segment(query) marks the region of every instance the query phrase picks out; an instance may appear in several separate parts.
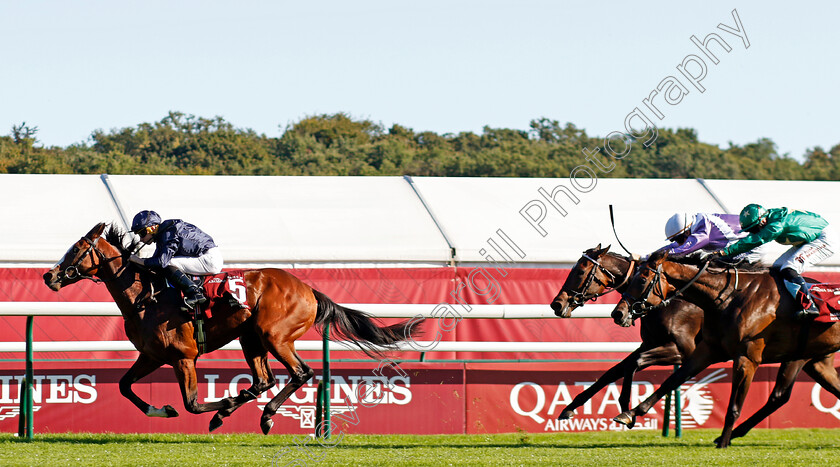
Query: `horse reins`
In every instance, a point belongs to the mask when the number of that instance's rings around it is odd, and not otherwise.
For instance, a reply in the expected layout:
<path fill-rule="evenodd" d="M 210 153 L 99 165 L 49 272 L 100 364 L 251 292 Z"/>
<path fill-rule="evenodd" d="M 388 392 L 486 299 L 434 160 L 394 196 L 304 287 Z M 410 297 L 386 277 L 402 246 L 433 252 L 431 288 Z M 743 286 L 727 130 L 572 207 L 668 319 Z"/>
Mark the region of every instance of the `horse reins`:
<path fill-rule="evenodd" d="M 653 310 L 666 306 L 674 299 L 680 297 L 687 289 L 693 285 L 706 270 L 710 262 L 707 260 L 699 270 L 684 286 L 679 289 L 671 296 L 666 298 L 664 292 L 660 289 L 660 295 L 663 301 L 656 305 L 651 305 L 648 301 L 656 286 L 661 283 L 662 269 L 662 264 L 658 265 L 656 269 L 644 266 L 655 273 L 655 277 L 651 281 L 646 287 L 638 299 L 630 297 L 626 294 L 622 294 L 622 298 L 631 303 L 630 310 L 631 319 L 635 319 L 641 317 Z"/>
<path fill-rule="evenodd" d="M 597 294 L 587 295 L 586 291 L 596 277 L 596 271 L 600 269 L 611 281 L 616 282 L 616 277 L 597 260 L 584 253 L 581 257 L 593 263 L 595 267 L 592 268 L 580 288 L 581 291 L 576 291 L 572 293 L 571 303 L 578 307 L 583 306 L 588 301 L 593 300 L 608 293 L 613 290 L 619 288 L 629 281 L 635 266 L 635 259 L 631 259 L 627 272 L 620 283 L 612 287 L 608 287 L 602 292 Z M 602 285 L 607 286 L 603 282 Z"/>

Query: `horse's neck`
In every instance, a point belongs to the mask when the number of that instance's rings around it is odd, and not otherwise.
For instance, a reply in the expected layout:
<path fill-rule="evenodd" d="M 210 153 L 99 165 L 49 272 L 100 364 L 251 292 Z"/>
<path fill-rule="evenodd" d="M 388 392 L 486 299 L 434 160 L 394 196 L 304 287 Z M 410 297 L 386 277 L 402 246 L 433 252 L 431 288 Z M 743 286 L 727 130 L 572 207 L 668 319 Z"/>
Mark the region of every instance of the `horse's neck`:
<path fill-rule="evenodd" d="M 714 305 L 716 300 L 720 300 L 725 289 L 733 283 L 729 279 L 729 272 L 724 272 L 720 274 L 712 274 L 704 272 L 684 291 L 684 295 L 697 305 L 704 307 L 704 305 Z M 701 267 L 668 261 L 663 264 L 663 273 L 667 276 L 668 280 L 676 289 L 680 289 L 694 279 L 700 271 Z"/>
<path fill-rule="evenodd" d="M 99 277 L 104 281 L 109 292 L 125 317 L 128 314 L 134 314 L 136 300 L 140 290 L 135 285 L 140 283 L 136 281 L 136 269 L 130 264 L 124 264 L 125 259 L 119 257 L 110 261 L 105 265 L 100 266 L 105 272 L 100 272 Z"/>
<path fill-rule="evenodd" d="M 628 272 L 631 263 L 630 259 L 614 253 L 608 253 L 603 257 L 609 260 L 604 262 L 603 266 L 616 277 L 616 280 L 620 282 Z"/>

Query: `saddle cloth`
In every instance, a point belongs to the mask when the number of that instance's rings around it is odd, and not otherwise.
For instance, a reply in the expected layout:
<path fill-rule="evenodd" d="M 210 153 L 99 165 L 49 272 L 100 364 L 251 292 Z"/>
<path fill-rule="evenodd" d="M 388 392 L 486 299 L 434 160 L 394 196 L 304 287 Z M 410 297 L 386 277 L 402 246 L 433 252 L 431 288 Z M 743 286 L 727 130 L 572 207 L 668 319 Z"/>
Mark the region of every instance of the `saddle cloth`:
<path fill-rule="evenodd" d="M 814 321 L 828 323 L 832 323 L 840 320 L 840 284 L 833 284 L 817 283 L 815 284 L 810 284 L 810 292 L 814 299 L 815 304 L 817 305 L 820 311 L 819 316 L 814 319 Z"/>
<path fill-rule="evenodd" d="M 244 269 L 225 271 L 219 274 L 206 276 L 193 276 L 198 279 L 203 279 L 202 287 L 205 295 L 209 300 L 207 307 L 204 312 L 208 319 L 212 317 L 211 310 L 220 310 L 237 307 L 238 308 L 250 308 L 247 298 L 246 287 L 244 279 Z M 233 298 L 239 304 L 231 302 Z"/>

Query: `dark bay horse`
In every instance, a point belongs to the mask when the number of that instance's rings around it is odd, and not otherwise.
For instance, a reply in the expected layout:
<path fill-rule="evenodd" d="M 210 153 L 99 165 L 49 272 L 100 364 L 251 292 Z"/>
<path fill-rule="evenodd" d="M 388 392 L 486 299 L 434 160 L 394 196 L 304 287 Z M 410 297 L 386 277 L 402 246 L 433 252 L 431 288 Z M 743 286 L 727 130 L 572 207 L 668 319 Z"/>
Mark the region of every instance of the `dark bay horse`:
<path fill-rule="evenodd" d="M 259 424 L 266 435 L 273 425 L 272 417 L 284 401 L 315 374 L 296 353 L 294 342 L 314 325 L 319 328 L 330 322 L 337 337 L 350 340 L 371 356 L 380 354 L 375 346 L 389 347 L 406 339 L 411 331 L 411 321 L 380 327 L 365 313 L 340 306 L 285 271 L 278 269 L 257 269 L 244 271 L 248 302 L 253 309 L 213 310 L 212 317 L 206 320 L 207 352 L 215 350 L 238 338 L 252 374 L 252 385 L 238 395 L 208 403 L 198 403 L 195 363 L 199 355 L 193 324 L 185 312 L 180 310 L 180 294 L 170 288 L 157 287 L 151 274 L 127 260 L 137 245 L 123 232 L 111 225 L 100 223 L 72 245 L 61 261 L 44 275 L 45 284 L 55 291 L 86 278 L 103 282 L 123 315 L 126 334 L 141 355 L 119 382 L 120 392 L 149 417 L 176 417 L 179 413 L 169 405 L 159 408 L 146 403 L 133 392 L 131 385 L 167 363 L 172 366 L 179 383 L 185 407 L 190 413 L 217 411 L 210 423 L 210 432 L 222 425 L 222 420 L 246 402 L 254 400 L 263 392 L 274 386 L 276 381 L 268 362 L 269 353 L 282 363 L 291 375 L 290 380 L 265 407 Z M 159 289 L 153 297 L 149 291 Z"/>
<path fill-rule="evenodd" d="M 681 364 L 683 359 L 691 354 L 701 338 L 700 332 L 703 320 L 703 312 L 696 306 L 681 300 L 676 300 L 670 304 L 640 319 L 641 346 L 620 362 L 609 369 L 593 384 L 577 395 L 569 405 L 562 410 L 558 418 L 562 420 L 573 418 L 575 410 L 583 405 L 603 388 L 619 379 L 624 378 L 618 401 L 622 411 L 629 410 L 634 373 L 649 366 Z M 570 272 L 560 291 L 550 305 L 558 316 L 568 318 L 574 310 L 587 302 L 612 290 L 624 291 L 635 268 L 636 260 L 609 252 L 609 246 L 602 248 L 600 244 L 594 248 L 586 250 Z"/>
<path fill-rule="evenodd" d="M 796 306 L 788 293 L 779 293 L 779 280 L 767 271 L 740 271 L 732 268 L 704 271 L 700 266 L 668 260 L 666 253 L 652 255 L 646 263 L 642 263 L 612 315 L 617 323 L 627 327 L 632 320 L 630 310 L 644 313 L 676 295 L 704 309 L 703 339 L 689 358 L 649 397 L 635 408 L 620 414 L 615 421 L 631 426 L 637 416 L 643 415 L 662 397 L 713 363 L 733 360 L 732 390 L 721 436 L 715 440 L 717 447 L 729 447 L 732 438 L 742 436 L 764 418 L 789 400 L 795 378 L 802 369 L 831 394 L 840 399 L 840 380 L 833 365 L 835 352 L 840 348 L 840 323 L 827 324 L 795 319 Z M 733 426 L 739 417 L 743 403 L 759 364 L 781 363 L 770 399 L 759 411 L 733 431 Z"/>

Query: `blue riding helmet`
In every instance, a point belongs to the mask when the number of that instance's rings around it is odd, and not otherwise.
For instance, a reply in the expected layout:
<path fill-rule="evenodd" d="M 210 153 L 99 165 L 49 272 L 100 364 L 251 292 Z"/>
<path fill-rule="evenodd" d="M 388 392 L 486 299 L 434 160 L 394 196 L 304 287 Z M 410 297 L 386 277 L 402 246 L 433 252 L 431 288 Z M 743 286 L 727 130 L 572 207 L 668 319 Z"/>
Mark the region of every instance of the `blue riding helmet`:
<path fill-rule="evenodd" d="M 151 226 L 160 224 L 162 220 L 159 214 L 154 211 L 148 210 L 144 210 L 135 215 L 133 219 L 131 228 L 132 232 L 138 233 L 141 230 Z"/>

